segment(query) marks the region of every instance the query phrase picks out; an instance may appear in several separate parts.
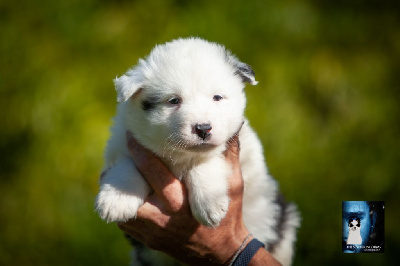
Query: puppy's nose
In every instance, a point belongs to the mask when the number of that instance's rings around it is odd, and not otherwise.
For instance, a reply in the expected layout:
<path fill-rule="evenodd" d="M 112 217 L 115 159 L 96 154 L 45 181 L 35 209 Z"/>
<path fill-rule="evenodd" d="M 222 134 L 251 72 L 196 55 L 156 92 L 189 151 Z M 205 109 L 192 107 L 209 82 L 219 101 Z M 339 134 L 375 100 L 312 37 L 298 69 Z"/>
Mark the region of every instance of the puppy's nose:
<path fill-rule="evenodd" d="M 196 124 L 194 127 L 195 132 L 200 138 L 204 140 L 212 134 L 210 132 L 212 128 L 210 124 Z"/>

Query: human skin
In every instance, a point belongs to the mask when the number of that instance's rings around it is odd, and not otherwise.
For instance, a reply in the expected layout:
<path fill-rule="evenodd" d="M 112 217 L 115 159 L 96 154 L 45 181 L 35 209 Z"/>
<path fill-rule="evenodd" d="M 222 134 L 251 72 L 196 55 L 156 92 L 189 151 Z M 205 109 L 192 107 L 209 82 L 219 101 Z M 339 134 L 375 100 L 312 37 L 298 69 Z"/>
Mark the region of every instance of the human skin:
<path fill-rule="evenodd" d="M 218 227 L 212 228 L 199 224 L 192 215 L 190 209 L 187 190 L 182 182 L 175 178 L 158 157 L 143 147 L 128 133 L 127 137 L 129 149 L 136 167 L 147 181 L 154 191 L 146 199 L 144 203 L 139 209 L 136 218 L 123 223 L 118 223 L 119 228 L 132 237 L 150 248 L 164 252 L 178 260 L 191 265 L 221 265 L 229 262 L 249 234 L 242 218 L 243 181 L 239 161 L 240 146 L 237 134 L 228 142 L 225 157 L 227 161 L 232 167 L 232 173 L 229 179 L 229 192 L 230 202 L 227 214 Z M 262 247 L 255 255 L 249 265 L 281 265 Z M 245 244 L 249 243 L 253 237 L 249 237 Z"/>

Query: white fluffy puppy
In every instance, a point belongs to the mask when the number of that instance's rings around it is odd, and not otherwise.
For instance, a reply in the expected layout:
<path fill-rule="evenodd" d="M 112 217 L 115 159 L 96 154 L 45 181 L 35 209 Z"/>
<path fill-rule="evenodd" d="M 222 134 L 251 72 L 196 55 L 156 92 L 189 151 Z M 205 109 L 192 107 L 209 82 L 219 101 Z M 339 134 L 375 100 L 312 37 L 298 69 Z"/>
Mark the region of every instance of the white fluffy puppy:
<path fill-rule="evenodd" d="M 355 244 L 360 245 L 362 244 L 362 240 L 360 232 L 361 227 L 359 218 L 357 218 L 349 221 L 348 225 L 349 229 L 348 239 L 347 240 L 347 244 Z"/>
<path fill-rule="evenodd" d="M 108 221 L 123 221 L 135 217 L 137 211 L 150 191 L 149 186 L 135 167 L 130 157 L 126 142 L 126 132 L 130 131 L 141 144 L 159 156 L 174 174 L 178 178 L 184 182 L 188 190 L 191 209 L 195 218 L 202 224 L 215 227 L 225 216 L 229 204 L 227 181 L 232 169 L 225 161 L 223 154 L 228 140 L 240 129 L 239 137 L 241 145 L 240 160 L 243 178 L 245 183 L 243 206 L 244 221 L 248 229 L 256 238 L 265 243 L 268 250 L 284 265 L 291 264 L 299 219 L 295 206 L 284 204 L 277 190 L 277 183 L 267 172 L 261 144 L 244 117 L 244 112 L 246 100 L 244 91 L 245 83 L 257 84 L 253 71 L 250 66 L 241 62 L 227 50 L 223 46 L 197 38 L 175 40 L 155 47 L 147 58 L 139 60 L 137 65 L 115 80 L 119 103 L 111 138 L 106 149 L 104 174 L 100 182 L 100 191 L 96 200 L 96 208 L 102 218 Z M 143 252 L 140 257 L 142 264 L 159 261 L 154 255 L 144 258 Z"/>

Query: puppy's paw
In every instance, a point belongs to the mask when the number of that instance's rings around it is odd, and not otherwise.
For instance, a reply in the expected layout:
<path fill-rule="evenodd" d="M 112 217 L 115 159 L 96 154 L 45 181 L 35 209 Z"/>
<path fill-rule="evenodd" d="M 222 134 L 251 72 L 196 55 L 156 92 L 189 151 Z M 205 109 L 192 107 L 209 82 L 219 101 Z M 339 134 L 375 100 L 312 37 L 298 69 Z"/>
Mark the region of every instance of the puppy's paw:
<path fill-rule="evenodd" d="M 107 220 L 107 222 L 124 221 L 136 217 L 138 208 L 143 204 L 144 198 L 148 195 L 150 188 L 145 180 L 141 176 L 129 157 L 122 158 L 119 158 L 117 162 L 114 166 L 104 173 L 100 180 L 100 191 L 96 199 L 96 209 L 102 219 Z"/>
<path fill-rule="evenodd" d="M 191 201 L 191 208 L 193 215 L 200 223 L 209 227 L 217 227 L 221 221 L 226 215 L 229 205 L 229 197 L 226 195 L 210 200 L 210 198 L 204 199 L 197 197 L 197 199 Z"/>
<path fill-rule="evenodd" d="M 143 203 L 143 199 L 139 197 L 132 195 L 122 193 L 124 192 L 114 190 L 112 187 L 105 186 L 100 192 L 97 197 L 96 202 L 96 209 L 102 219 L 106 220 L 108 222 L 115 222 L 120 221 L 122 222 L 135 217 L 138 209 Z"/>

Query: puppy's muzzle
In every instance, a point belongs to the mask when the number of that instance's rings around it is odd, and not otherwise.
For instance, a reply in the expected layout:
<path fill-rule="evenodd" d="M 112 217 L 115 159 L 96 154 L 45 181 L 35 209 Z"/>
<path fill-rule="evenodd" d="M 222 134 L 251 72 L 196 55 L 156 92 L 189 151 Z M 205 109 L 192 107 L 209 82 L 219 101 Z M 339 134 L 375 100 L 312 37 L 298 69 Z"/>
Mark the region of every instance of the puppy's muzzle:
<path fill-rule="evenodd" d="M 211 134 L 211 130 L 212 128 L 210 124 L 197 124 L 194 126 L 194 130 L 197 135 L 202 139 L 204 140 L 210 136 Z"/>

